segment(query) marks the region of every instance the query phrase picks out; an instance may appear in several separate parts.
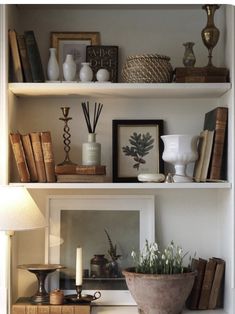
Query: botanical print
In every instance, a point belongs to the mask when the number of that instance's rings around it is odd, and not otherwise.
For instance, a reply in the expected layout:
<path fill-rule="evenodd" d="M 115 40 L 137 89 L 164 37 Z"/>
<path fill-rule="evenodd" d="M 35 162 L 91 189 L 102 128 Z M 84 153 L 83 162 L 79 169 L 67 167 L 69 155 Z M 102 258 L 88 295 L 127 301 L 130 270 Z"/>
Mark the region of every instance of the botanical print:
<path fill-rule="evenodd" d="M 144 164 L 147 162 L 146 161 L 143 157 L 149 154 L 150 150 L 153 149 L 154 145 L 153 147 L 154 140 L 152 137 L 152 135 L 148 132 L 144 134 L 133 132 L 129 139 L 129 143 L 133 146 L 127 146 L 127 145 L 121 148 L 123 152 L 126 156 L 130 156 L 134 161 L 133 168 L 135 168 L 139 171 L 140 164 Z"/>

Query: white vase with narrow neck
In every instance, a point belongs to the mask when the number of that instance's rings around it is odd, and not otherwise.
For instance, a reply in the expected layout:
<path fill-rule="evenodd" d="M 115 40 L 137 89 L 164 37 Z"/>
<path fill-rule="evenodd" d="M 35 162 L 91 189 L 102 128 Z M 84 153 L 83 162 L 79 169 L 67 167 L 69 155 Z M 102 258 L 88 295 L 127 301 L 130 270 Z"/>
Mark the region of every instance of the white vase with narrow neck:
<path fill-rule="evenodd" d="M 82 164 L 85 165 L 100 165 L 101 163 L 101 144 L 96 142 L 96 134 L 94 133 L 89 133 L 88 136 L 88 142 L 82 144 Z"/>
<path fill-rule="evenodd" d="M 90 63 L 84 62 L 80 64 L 82 65 L 82 66 L 80 70 L 79 75 L 80 81 L 85 83 L 86 82 L 91 82 L 93 78 L 93 72 L 90 66 Z"/>
<path fill-rule="evenodd" d="M 59 67 L 56 56 L 56 49 L 54 48 L 49 48 L 49 50 L 50 54 L 48 63 L 47 68 L 47 72 L 48 80 L 51 81 L 57 81 L 59 78 Z"/>
<path fill-rule="evenodd" d="M 73 59 L 73 56 L 71 54 L 67 54 L 66 57 L 65 62 L 63 64 L 63 73 L 65 81 L 66 81 L 70 82 L 75 80 L 76 72 L 76 64 Z"/>
<path fill-rule="evenodd" d="M 198 136 L 183 134 L 178 135 L 165 135 L 161 137 L 164 143 L 164 149 L 162 157 L 164 161 L 173 164 L 175 169 L 175 173 L 173 177 L 174 182 L 192 182 L 192 178 L 188 177 L 186 173 L 186 168 L 188 163 L 196 161 L 198 157 L 197 146 Z"/>

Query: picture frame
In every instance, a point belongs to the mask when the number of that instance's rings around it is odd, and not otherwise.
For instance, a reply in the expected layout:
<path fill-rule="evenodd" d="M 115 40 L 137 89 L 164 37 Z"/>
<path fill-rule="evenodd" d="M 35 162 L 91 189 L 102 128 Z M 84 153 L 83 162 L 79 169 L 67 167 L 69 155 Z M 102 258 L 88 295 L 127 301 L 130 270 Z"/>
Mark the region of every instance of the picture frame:
<path fill-rule="evenodd" d="M 138 182 L 138 174 L 143 173 L 164 173 L 164 164 L 162 157 L 163 149 L 164 145 L 160 137 L 163 133 L 163 120 L 156 120 L 150 119 L 148 120 L 113 120 L 112 124 L 113 138 L 113 182 Z M 139 140 L 143 143 L 138 152 L 136 148 Z"/>
<path fill-rule="evenodd" d="M 155 195 L 57 195 L 50 195 L 47 200 L 47 206 L 46 215 L 48 223 L 45 235 L 45 263 L 60 264 L 66 267 L 65 271 L 70 271 L 70 264 L 66 262 L 70 257 L 73 270 L 73 280 L 75 276 L 76 255 L 75 253 L 77 245 L 82 247 L 83 265 L 83 293 L 93 295 L 96 290 L 101 291 L 101 298 L 91 302 L 95 305 L 136 305 L 127 287 L 124 289 L 115 288 L 115 281 L 108 277 L 106 281 L 109 285 L 107 289 L 102 288 L 104 283 L 104 278 L 100 280 L 94 280 L 94 289 L 84 289 L 87 279 L 84 273 L 89 272 L 87 264 L 92 256 L 96 251 L 90 252 L 92 243 L 95 249 L 103 253 L 102 245 L 108 248 L 108 242 L 103 229 L 103 218 L 107 219 L 105 227 L 109 232 L 110 236 L 117 247 L 118 254 L 122 254 L 121 262 L 123 263 L 123 259 L 128 257 L 132 261 L 130 266 L 134 264 L 130 255 L 133 249 L 131 240 L 137 236 L 140 250 L 144 248 L 146 240 L 153 243 L 155 240 Z M 51 291 L 60 288 L 66 295 L 75 293 L 75 282 L 72 283 L 72 287 L 65 288 L 61 287 L 61 276 L 63 280 L 63 274 L 61 270 L 60 272 L 55 272 L 49 277 L 47 289 Z M 123 222 L 123 229 L 118 221 L 127 215 L 136 216 L 137 213 L 138 219 L 134 223 L 130 218 Z M 128 241 L 130 250 L 127 255 L 122 245 L 126 245 Z M 88 213 L 87 224 L 84 219 L 80 219 L 84 213 Z M 125 282 L 124 278 L 115 278 L 116 282 L 121 280 Z M 100 226 L 101 232 L 97 233 L 97 225 Z M 90 253 L 87 262 L 86 252 Z M 66 225 L 68 232 L 64 233 Z M 112 219 L 115 214 L 117 219 Z M 138 230 L 137 234 L 132 230 Z M 67 220 L 72 215 L 72 219 Z M 128 229 L 125 224 L 129 225 Z M 96 241 L 100 239 L 99 243 Z"/>
<path fill-rule="evenodd" d="M 86 47 L 92 45 L 100 45 L 100 32 L 51 32 L 51 44 L 52 48 L 56 48 L 59 67 L 60 69 L 60 78 L 63 79 L 62 70 L 63 63 L 67 54 L 72 54 L 77 67 L 76 72 L 76 79 L 78 78 L 78 74 L 80 70 L 82 62 L 86 62 Z"/>

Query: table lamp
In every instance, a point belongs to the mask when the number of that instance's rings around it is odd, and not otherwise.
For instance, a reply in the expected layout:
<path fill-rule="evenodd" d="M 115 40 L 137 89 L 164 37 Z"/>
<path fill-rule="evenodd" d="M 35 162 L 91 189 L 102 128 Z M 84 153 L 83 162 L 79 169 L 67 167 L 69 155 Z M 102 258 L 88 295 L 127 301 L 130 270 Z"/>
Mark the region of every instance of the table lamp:
<path fill-rule="evenodd" d="M 5 231 L 9 237 L 8 244 L 8 269 L 7 274 L 8 298 L 7 303 L 8 309 L 8 313 L 11 313 L 11 238 L 15 231 L 31 230 L 33 229 L 42 228 L 46 226 L 45 218 L 42 214 L 34 201 L 26 189 L 22 187 L 0 186 L 0 231 Z"/>

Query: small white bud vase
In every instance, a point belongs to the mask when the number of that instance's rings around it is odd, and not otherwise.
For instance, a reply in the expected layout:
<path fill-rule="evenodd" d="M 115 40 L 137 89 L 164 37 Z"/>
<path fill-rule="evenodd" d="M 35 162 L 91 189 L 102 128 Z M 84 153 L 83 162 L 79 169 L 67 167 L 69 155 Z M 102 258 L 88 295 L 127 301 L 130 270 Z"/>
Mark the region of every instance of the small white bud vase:
<path fill-rule="evenodd" d="M 88 136 L 88 142 L 82 144 L 82 164 L 90 166 L 91 165 L 100 165 L 101 163 L 101 145 L 100 143 L 96 143 L 96 134 L 94 133 L 89 133 Z"/>
<path fill-rule="evenodd" d="M 65 81 L 73 81 L 75 80 L 76 72 L 76 64 L 73 59 L 73 56 L 71 54 L 67 54 L 66 57 L 65 62 L 63 64 L 63 73 Z"/>
<path fill-rule="evenodd" d="M 84 63 L 81 63 L 82 66 L 79 73 L 79 77 L 81 82 L 91 82 L 93 78 L 93 72 L 90 66 L 90 63 L 82 62 Z"/>
<path fill-rule="evenodd" d="M 48 80 L 53 81 L 57 81 L 59 78 L 59 67 L 56 56 L 56 49 L 54 48 L 49 48 L 49 50 L 50 54 L 48 63 L 47 68 L 47 72 Z"/>
<path fill-rule="evenodd" d="M 108 70 L 106 69 L 99 69 L 96 74 L 96 78 L 98 82 L 105 82 L 109 81 L 109 79 L 110 75 Z"/>

